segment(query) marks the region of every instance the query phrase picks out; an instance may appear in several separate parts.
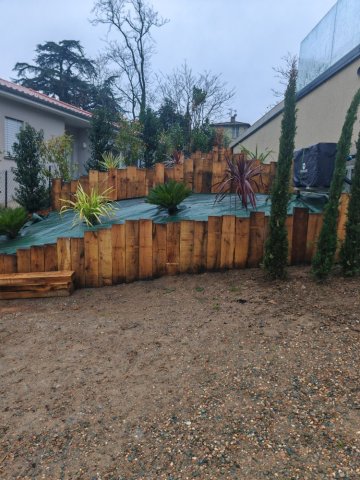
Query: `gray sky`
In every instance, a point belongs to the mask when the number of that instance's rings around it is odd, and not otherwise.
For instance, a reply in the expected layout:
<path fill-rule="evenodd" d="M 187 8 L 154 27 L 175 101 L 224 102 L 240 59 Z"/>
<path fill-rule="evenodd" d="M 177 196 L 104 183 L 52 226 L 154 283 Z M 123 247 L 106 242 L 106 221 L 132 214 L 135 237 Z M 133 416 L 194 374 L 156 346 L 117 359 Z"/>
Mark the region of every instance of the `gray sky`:
<path fill-rule="evenodd" d="M 278 85 L 272 67 L 282 65 L 282 59 L 287 53 L 298 54 L 301 41 L 337 1 L 333 0 L 245 0 L 152 0 L 152 4 L 161 15 L 169 19 L 169 23 L 154 32 L 157 52 L 153 59 L 153 70 L 169 73 L 186 60 L 195 72 L 209 71 L 222 74 L 229 87 L 236 87 L 237 93 L 230 106 L 237 110 L 237 120 L 252 123 L 264 113 L 268 106 L 277 102 L 271 90 Z M 7 79 L 14 77 L 13 67 L 17 61 L 32 62 L 36 45 L 40 43 L 70 39 L 80 40 L 85 48 L 87 56 L 94 58 L 103 47 L 107 30 L 102 26 L 93 27 L 89 21 L 94 0 L 0 0 L 1 23 L 0 34 L 1 55 L 0 60 L 0 77 Z"/>

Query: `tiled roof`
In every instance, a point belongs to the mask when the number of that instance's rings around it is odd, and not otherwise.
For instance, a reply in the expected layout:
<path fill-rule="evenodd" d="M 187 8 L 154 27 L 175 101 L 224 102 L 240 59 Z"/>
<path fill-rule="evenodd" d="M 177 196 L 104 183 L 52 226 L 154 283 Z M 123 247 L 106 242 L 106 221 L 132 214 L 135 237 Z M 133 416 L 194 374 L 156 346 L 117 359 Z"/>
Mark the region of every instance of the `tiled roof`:
<path fill-rule="evenodd" d="M 35 101 L 39 103 L 51 106 L 61 111 L 74 114 L 81 117 L 89 119 L 93 116 L 91 113 L 87 111 L 75 106 L 56 99 L 37 91 L 17 84 L 0 78 L 0 91 L 2 90 L 10 92 L 18 95 L 23 98 L 27 98 Z"/>

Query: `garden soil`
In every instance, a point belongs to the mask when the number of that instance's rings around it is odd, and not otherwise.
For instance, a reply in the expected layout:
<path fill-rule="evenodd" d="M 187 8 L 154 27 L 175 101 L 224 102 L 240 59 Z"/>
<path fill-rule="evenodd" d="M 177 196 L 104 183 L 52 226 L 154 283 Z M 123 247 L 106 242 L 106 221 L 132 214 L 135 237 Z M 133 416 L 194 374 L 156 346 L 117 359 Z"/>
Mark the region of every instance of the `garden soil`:
<path fill-rule="evenodd" d="M 172 277 L 100 289 L 78 291 L 68 298 L 0 302 L 0 392 L 0 479 L 101 480 L 161 479 L 172 480 L 198 479 L 281 480 L 360 479 L 360 282 L 336 277 L 325 284 L 315 284 L 306 268 L 291 268 L 288 281 L 269 283 L 260 269 Z"/>

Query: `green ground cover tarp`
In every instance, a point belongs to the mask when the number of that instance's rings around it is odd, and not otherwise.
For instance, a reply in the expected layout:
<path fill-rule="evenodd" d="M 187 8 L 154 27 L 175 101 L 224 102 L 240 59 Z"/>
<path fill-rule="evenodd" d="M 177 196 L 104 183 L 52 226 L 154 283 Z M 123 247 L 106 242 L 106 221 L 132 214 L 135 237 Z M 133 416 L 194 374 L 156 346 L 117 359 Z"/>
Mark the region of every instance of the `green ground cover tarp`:
<path fill-rule="evenodd" d="M 209 216 L 235 215 L 241 217 L 248 217 L 253 209 L 243 209 L 239 200 L 235 195 L 229 195 L 220 203 L 214 204 L 215 194 L 193 194 L 183 202 L 178 213 L 170 217 L 166 211 L 160 210 L 155 206 L 147 204 L 144 198 L 119 201 L 114 203 L 117 208 L 116 212 L 110 220 L 106 220 L 100 225 L 91 229 L 95 230 L 99 228 L 109 227 L 113 224 L 122 223 L 127 220 L 149 219 L 157 223 L 166 223 L 170 221 L 193 220 L 207 220 Z M 15 253 L 18 248 L 29 248 L 30 246 L 56 243 L 58 237 L 84 237 L 84 231 L 90 229 L 84 225 L 73 226 L 73 212 L 68 212 L 62 215 L 56 212 L 51 212 L 47 218 L 24 228 L 19 237 L 13 240 L 8 240 L 4 237 L 0 237 L 0 253 Z M 289 205 L 288 214 L 291 215 L 294 207 L 307 207 L 311 213 L 322 212 L 325 201 L 325 197 L 315 196 L 302 196 L 298 198 L 294 196 Z M 266 216 L 270 214 L 271 201 L 269 195 L 257 195 L 257 211 L 265 212 Z"/>

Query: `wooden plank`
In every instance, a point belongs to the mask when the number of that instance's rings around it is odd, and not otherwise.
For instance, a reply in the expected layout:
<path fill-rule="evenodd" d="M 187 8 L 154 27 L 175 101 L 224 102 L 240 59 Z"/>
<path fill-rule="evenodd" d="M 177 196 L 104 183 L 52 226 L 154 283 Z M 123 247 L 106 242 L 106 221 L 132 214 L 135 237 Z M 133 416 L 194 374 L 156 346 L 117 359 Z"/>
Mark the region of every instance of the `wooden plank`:
<path fill-rule="evenodd" d="M 137 171 L 136 193 L 136 197 L 141 197 L 146 195 L 146 171 L 147 170 L 138 168 Z"/>
<path fill-rule="evenodd" d="M 220 268 L 221 254 L 221 239 L 222 221 L 222 217 L 212 216 L 208 216 L 208 234 L 207 257 L 207 270 L 215 270 Z"/>
<path fill-rule="evenodd" d="M 159 184 L 163 184 L 165 181 L 165 168 L 164 164 L 160 163 L 156 163 L 154 167 L 154 186 L 158 185 Z"/>
<path fill-rule="evenodd" d="M 125 251 L 126 261 L 125 270 L 126 282 L 131 282 L 139 278 L 139 222 L 134 220 L 127 220 L 125 223 L 125 228 L 126 242 Z"/>
<path fill-rule="evenodd" d="M 60 210 L 61 206 L 60 198 L 61 196 L 61 189 L 62 183 L 61 179 L 53 179 L 52 181 L 51 194 L 51 198 L 52 208 L 55 210 Z"/>
<path fill-rule="evenodd" d="M 201 272 L 206 270 L 207 262 L 207 229 L 208 223 L 205 221 L 194 221 L 194 243 L 193 260 L 192 260 L 194 272 Z"/>
<path fill-rule="evenodd" d="M 140 220 L 139 223 L 139 279 L 147 279 L 152 278 L 153 274 L 153 226 L 151 220 Z"/>
<path fill-rule="evenodd" d="M 194 240 L 194 221 L 189 220 L 185 220 L 180 222 L 180 244 L 179 269 L 181 273 L 192 272 L 193 268 L 193 262 Z"/>
<path fill-rule="evenodd" d="M 192 158 L 189 158 L 184 160 L 183 168 L 184 170 L 184 183 L 185 183 L 187 187 L 193 190 L 193 171 L 194 167 Z"/>
<path fill-rule="evenodd" d="M 210 156 L 203 160 L 202 171 L 202 182 L 201 193 L 211 193 L 212 189 L 212 175 L 213 165 L 212 156 L 210 153 Z"/>
<path fill-rule="evenodd" d="M 200 193 L 202 192 L 203 184 L 203 160 L 200 158 L 196 158 L 194 161 L 194 192 L 196 193 Z"/>
<path fill-rule="evenodd" d="M 17 252 L 17 271 L 20 273 L 27 273 L 31 271 L 31 270 L 30 249 L 18 249 Z"/>
<path fill-rule="evenodd" d="M 67 183 L 63 183 L 61 192 L 60 205 L 61 207 L 66 204 L 66 200 L 70 200 L 70 188 L 71 186 L 69 182 L 65 182 Z"/>
<path fill-rule="evenodd" d="M 292 215 L 288 215 L 285 222 L 285 226 L 287 231 L 288 245 L 288 262 L 290 265 L 291 261 L 292 249 L 293 227 L 293 217 Z"/>
<path fill-rule="evenodd" d="M 112 243 L 112 262 L 113 284 L 117 284 L 125 282 L 126 276 L 126 268 L 125 264 L 126 254 L 126 243 L 125 228 L 125 224 L 116 224 L 111 227 Z"/>
<path fill-rule="evenodd" d="M 119 200 L 126 199 L 127 197 L 127 174 L 126 169 L 119 169 L 117 173 L 117 199 Z"/>
<path fill-rule="evenodd" d="M 98 193 L 103 194 L 109 187 L 108 182 L 109 184 L 109 176 L 108 171 L 103 172 L 99 171 L 98 174 L 98 190 L 97 188 Z M 107 196 L 109 195 L 107 192 Z"/>
<path fill-rule="evenodd" d="M 137 176 L 137 168 L 134 166 L 128 166 L 126 170 L 127 187 L 127 191 L 126 198 L 135 198 L 137 195 L 137 182 L 136 184 Z"/>
<path fill-rule="evenodd" d="M 259 266 L 263 257 L 264 248 L 265 230 L 265 216 L 264 212 L 250 212 L 250 227 L 249 246 L 249 250 L 247 264 L 250 267 L 255 267 Z"/>
<path fill-rule="evenodd" d="M 309 215 L 308 222 L 308 227 L 306 243 L 306 254 L 305 259 L 307 263 L 311 263 L 316 251 L 316 246 L 319 235 L 322 227 L 323 219 L 323 213 L 313 213 Z"/>
<path fill-rule="evenodd" d="M 306 259 L 307 231 L 308 229 L 308 223 L 309 211 L 307 208 L 303 208 L 295 207 L 293 213 L 293 230 L 292 243 L 291 264 L 296 265 L 305 263 Z"/>
<path fill-rule="evenodd" d="M 58 269 L 61 270 L 71 270 L 71 249 L 70 238 L 58 238 L 57 243 L 57 261 Z"/>
<path fill-rule="evenodd" d="M 99 171 L 95 170 L 89 170 L 88 177 L 89 182 L 89 186 L 90 192 L 93 191 L 99 192 Z"/>
<path fill-rule="evenodd" d="M 43 246 L 32 246 L 30 249 L 30 258 L 31 272 L 44 272 L 45 270 L 44 248 Z"/>
<path fill-rule="evenodd" d="M 98 231 L 99 258 L 99 286 L 108 286 L 112 285 L 112 240 L 111 229 L 102 229 Z"/>
<path fill-rule="evenodd" d="M 60 296 L 69 295 L 73 290 L 74 286 L 73 284 L 74 272 L 32 272 L 18 274 L 0 275 L 0 299 L 32 298 L 37 297 Z"/>
<path fill-rule="evenodd" d="M 85 287 L 85 255 L 84 238 L 70 238 L 71 250 L 71 268 L 75 273 L 74 281 L 76 287 L 81 288 Z"/>
<path fill-rule="evenodd" d="M 250 218 L 246 217 L 236 217 L 235 223 L 236 237 L 235 242 L 234 265 L 235 268 L 245 268 L 247 264 L 248 253 L 249 251 L 250 227 Z"/>
<path fill-rule="evenodd" d="M 17 258 L 16 254 L 4 254 L 2 258 L 3 258 L 3 262 L 2 273 L 5 274 L 15 274 L 17 271 Z"/>
<path fill-rule="evenodd" d="M 166 274 L 167 252 L 167 224 L 153 224 L 153 276 L 161 276 Z"/>
<path fill-rule="evenodd" d="M 46 244 L 48 245 L 44 245 L 44 270 L 47 271 L 57 271 L 58 269 L 57 254 L 57 244 Z"/>
<path fill-rule="evenodd" d="M 74 201 L 76 192 L 77 192 L 78 184 L 79 186 L 79 181 L 77 180 L 72 180 L 70 183 L 70 198 L 73 202 Z"/>
<path fill-rule="evenodd" d="M 225 172 L 225 168 L 223 163 L 219 161 L 214 161 L 212 165 L 212 176 L 211 193 L 217 193 L 219 190 L 220 185 L 219 184 L 223 179 Z"/>
<path fill-rule="evenodd" d="M 166 270 L 168 275 L 174 275 L 179 273 L 180 251 L 180 223 L 176 222 L 170 222 L 166 224 L 167 232 L 167 255 Z"/>
<path fill-rule="evenodd" d="M 85 281 L 85 287 L 99 287 L 99 258 L 98 235 L 97 231 L 85 231 L 84 236 L 84 247 Z"/>
<path fill-rule="evenodd" d="M 108 195 L 111 201 L 116 201 L 118 198 L 118 190 L 117 192 L 118 186 L 117 175 L 118 169 L 114 168 L 110 168 L 108 172 L 108 188 L 110 188 L 111 189 Z"/>
<path fill-rule="evenodd" d="M 228 269 L 233 268 L 234 264 L 235 248 L 235 216 L 231 215 L 225 215 L 222 219 L 221 242 L 220 265 L 220 269 Z"/>
<path fill-rule="evenodd" d="M 174 166 L 174 179 L 178 182 L 184 182 L 184 165 L 182 164 L 177 164 L 175 165 Z"/>
<path fill-rule="evenodd" d="M 149 168 L 147 168 L 146 171 L 146 188 L 145 195 L 148 195 L 149 192 L 153 186 L 154 178 L 154 170 Z"/>

